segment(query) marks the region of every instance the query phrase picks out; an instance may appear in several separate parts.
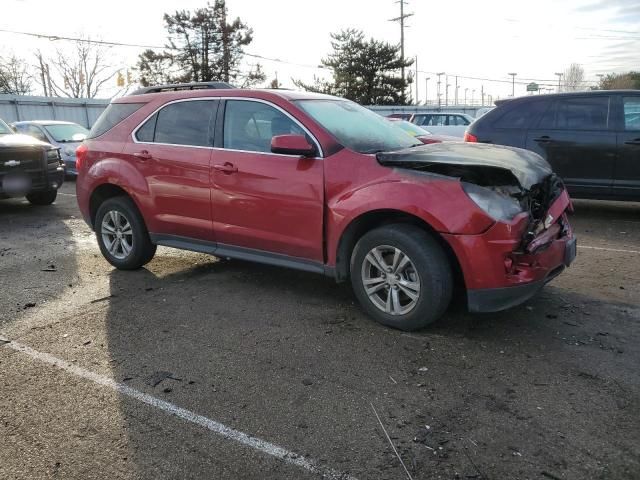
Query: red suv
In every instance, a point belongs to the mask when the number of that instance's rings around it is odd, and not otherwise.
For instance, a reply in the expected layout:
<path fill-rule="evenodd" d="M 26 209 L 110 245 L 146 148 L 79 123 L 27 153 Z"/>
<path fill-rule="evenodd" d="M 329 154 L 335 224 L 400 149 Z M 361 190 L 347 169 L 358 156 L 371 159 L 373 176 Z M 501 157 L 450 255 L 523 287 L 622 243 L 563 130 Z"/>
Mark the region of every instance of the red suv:
<path fill-rule="evenodd" d="M 137 269 L 153 259 L 157 244 L 325 274 L 339 281 L 350 280 L 357 297 L 368 314 L 383 324 L 406 330 L 421 328 L 441 316 L 449 305 L 455 285 L 463 287 L 470 311 L 499 311 L 527 300 L 575 258 L 576 244 L 566 214 L 572 208 L 564 186 L 541 156 L 521 149 L 476 144 L 448 143 L 424 145 L 380 116 L 352 102 L 331 96 L 278 90 L 219 89 L 217 85 L 190 84 L 146 89 L 111 102 L 77 152 L 77 198 L 84 218 L 95 231 L 104 257 L 118 269 Z"/>

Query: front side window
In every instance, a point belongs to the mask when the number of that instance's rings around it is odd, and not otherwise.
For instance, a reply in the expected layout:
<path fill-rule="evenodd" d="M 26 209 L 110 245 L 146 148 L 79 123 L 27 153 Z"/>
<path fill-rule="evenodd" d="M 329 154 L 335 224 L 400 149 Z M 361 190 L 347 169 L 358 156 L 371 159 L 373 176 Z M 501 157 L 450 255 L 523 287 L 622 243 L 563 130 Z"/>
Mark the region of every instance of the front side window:
<path fill-rule="evenodd" d="M 556 115 L 556 128 L 560 129 L 577 130 L 599 130 L 608 128 L 609 101 L 609 97 L 602 96 L 590 97 L 566 98 L 558 100 Z"/>
<path fill-rule="evenodd" d="M 273 107 L 260 102 L 240 100 L 228 100 L 226 104 L 224 122 L 224 148 L 236 150 L 263 152 L 271 152 L 271 141 L 274 136 L 289 134 L 305 135 L 303 129 L 286 115 L 277 109 Z"/>
<path fill-rule="evenodd" d="M 315 120 L 318 124 L 335 137 L 341 145 L 359 153 L 378 153 L 376 152 L 399 150 L 420 144 L 411 135 L 396 127 L 390 122 L 381 116 L 351 101 L 337 99 L 333 100 L 300 100 L 296 102 L 300 108 Z"/>
<path fill-rule="evenodd" d="M 640 96 L 634 96 L 630 97 L 623 97 L 624 113 L 624 126 L 625 130 L 630 131 L 636 131 L 640 130 Z"/>
<path fill-rule="evenodd" d="M 196 100 L 179 102 L 167 105 L 147 120 L 136 132 L 136 139 L 141 142 L 204 147 L 213 145 L 213 121 L 216 102 L 206 100 Z"/>

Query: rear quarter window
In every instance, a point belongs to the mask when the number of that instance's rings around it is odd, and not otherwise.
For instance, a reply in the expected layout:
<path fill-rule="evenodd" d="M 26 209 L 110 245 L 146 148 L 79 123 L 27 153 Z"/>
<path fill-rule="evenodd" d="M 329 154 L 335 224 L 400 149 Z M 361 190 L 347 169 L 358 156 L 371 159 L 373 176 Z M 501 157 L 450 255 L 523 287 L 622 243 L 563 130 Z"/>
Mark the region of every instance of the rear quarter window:
<path fill-rule="evenodd" d="M 88 138 L 95 138 L 100 136 L 112 129 L 116 125 L 120 123 L 142 107 L 145 103 L 110 103 L 99 117 L 91 129 L 87 137 Z"/>
<path fill-rule="evenodd" d="M 537 100 L 526 102 L 513 106 L 498 118 L 493 124 L 494 128 L 513 129 L 521 129 L 531 127 L 540 116 L 546 112 L 550 104 L 549 100 Z"/>

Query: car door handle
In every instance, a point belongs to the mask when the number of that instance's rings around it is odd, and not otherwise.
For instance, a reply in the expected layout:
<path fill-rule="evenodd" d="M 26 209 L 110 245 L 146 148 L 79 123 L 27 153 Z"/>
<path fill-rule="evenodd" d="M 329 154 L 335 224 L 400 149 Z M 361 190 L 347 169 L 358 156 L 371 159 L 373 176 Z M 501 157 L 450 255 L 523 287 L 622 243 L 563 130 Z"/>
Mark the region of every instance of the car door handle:
<path fill-rule="evenodd" d="M 218 171 L 222 172 L 226 174 L 229 174 L 238 172 L 238 168 L 234 165 L 228 162 L 224 164 L 217 164 L 213 165 L 213 168 Z"/>
<path fill-rule="evenodd" d="M 534 139 L 534 141 L 538 142 L 539 143 L 549 143 L 552 139 L 548 136 L 545 135 Z"/>
<path fill-rule="evenodd" d="M 636 145 L 640 146 L 640 138 L 632 140 L 623 142 L 627 145 Z"/>
<path fill-rule="evenodd" d="M 142 150 L 144 151 L 133 153 L 133 156 L 140 160 L 145 161 L 153 158 L 151 154 L 146 150 Z"/>

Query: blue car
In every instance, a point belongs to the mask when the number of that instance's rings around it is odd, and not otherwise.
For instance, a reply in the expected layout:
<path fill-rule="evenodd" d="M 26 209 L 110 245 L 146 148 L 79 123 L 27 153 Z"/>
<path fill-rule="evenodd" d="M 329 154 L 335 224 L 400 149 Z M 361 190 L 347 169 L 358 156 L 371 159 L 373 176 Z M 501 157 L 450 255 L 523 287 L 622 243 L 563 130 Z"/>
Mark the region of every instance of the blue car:
<path fill-rule="evenodd" d="M 35 120 L 33 121 L 23 121 L 11 123 L 11 127 L 18 133 L 25 134 L 58 147 L 64 164 L 65 172 L 66 176 L 77 176 L 76 165 L 76 149 L 86 137 L 89 132 L 86 128 L 75 123 L 63 121 L 49 121 Z"/>

